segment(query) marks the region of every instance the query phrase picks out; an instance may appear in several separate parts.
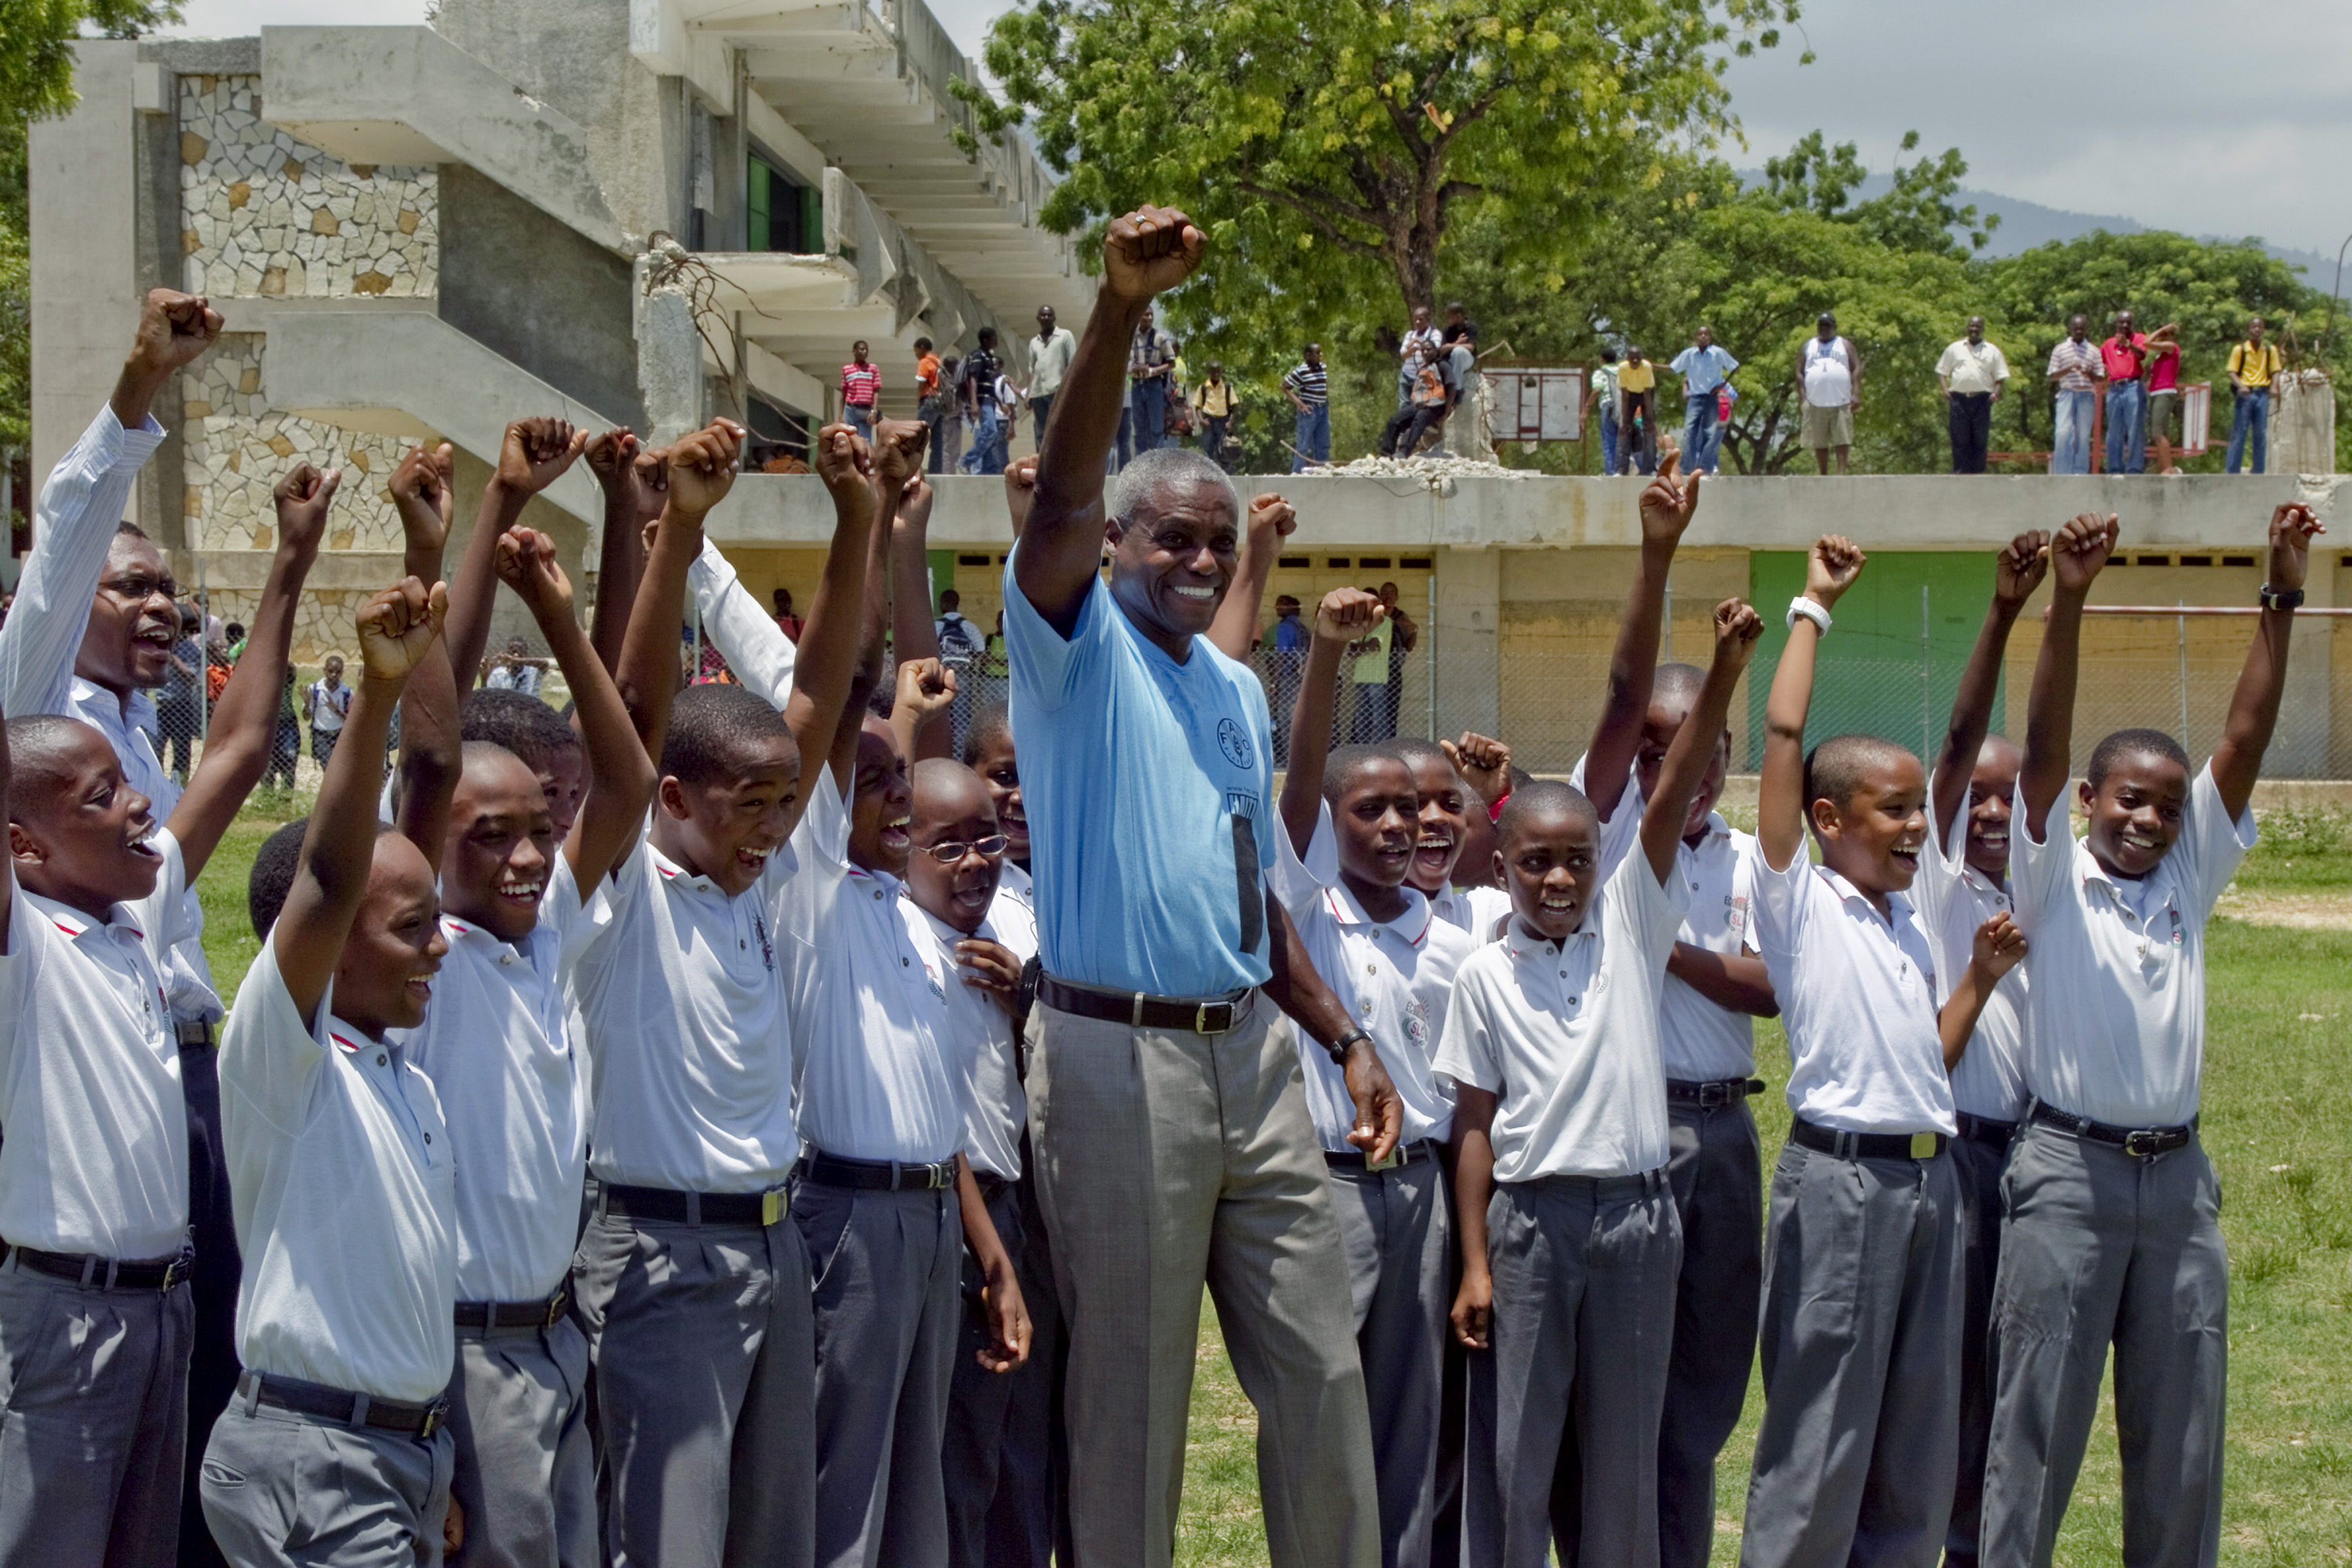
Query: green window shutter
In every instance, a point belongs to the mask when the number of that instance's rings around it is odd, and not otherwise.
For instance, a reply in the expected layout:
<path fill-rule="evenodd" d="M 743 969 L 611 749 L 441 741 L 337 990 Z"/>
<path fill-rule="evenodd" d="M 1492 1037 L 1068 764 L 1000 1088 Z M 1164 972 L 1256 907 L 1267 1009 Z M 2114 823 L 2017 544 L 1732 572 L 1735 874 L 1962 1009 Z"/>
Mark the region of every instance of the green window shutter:
<path fill-rule="evenodd" d="M 802 248 L 804 253 L 814 254 L 822 252 L 824 246 L 823 193 L 819 186 L 803 186 L 799 193 L 802 204 Z"/>
<path fill-rule="evenodd" d="M 746 248 L 754 252 L 771 249 L 772 172 L 765 163 L 755 157 L 748 160 L 747 219 Z"/>

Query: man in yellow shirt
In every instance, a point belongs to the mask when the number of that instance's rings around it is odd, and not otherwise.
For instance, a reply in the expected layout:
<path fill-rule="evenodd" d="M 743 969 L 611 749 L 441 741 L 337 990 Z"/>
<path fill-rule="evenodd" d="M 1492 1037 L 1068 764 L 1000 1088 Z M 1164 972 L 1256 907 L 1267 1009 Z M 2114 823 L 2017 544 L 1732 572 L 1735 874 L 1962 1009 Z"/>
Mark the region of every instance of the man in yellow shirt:
<path fill-rule="evenodd" d="M 1628 344 L 1625 362 L 1617 367 L 1617 384 L 1621 405 L 1618 421 L 1620 448 L 1627 468 L 1638 474 L 1650 475 L 1655 472 L 1657 454 L 1654 364 L 1645 359 L 1639 344 Z"/>
<path fill-rule="evenodd" d="M 1232 470 L 1226 457 L 1226 439 L 1234 406 L 1232 385 L 1223 375 L 1221 362 L 1212 361 L 1207 365 L 1204 377 L 1194 391 L 1192 402 L 1201 425 L 1202 450 L 1228 472 Z"/>
<path fill-rule="evenodd" d="M 2236 398 L 2225 466 L 2227 473 L 2239 474 L 2251 435 L 2252 473 L 2265 472 L 2267 425 L 2274 377 L 2284 368 L 2278 347 L 2263 341 L 2265 322 L 2258 316 L 2249 321 L 2246 339 L 2231 351 L 2226 368 Z"/>

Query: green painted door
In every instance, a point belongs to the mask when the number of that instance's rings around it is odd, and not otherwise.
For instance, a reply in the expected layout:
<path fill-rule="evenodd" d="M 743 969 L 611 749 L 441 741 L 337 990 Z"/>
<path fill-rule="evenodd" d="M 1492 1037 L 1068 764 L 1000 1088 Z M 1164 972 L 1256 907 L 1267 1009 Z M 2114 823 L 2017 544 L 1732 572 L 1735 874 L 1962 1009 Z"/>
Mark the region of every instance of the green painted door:
<path fill-rule="evenodd" d="M 1991 592 L 1992 561 L 1989 552 L 1885 552 L 1872 556 L 1856 584 L 1834 606 L 1835 629 L 1822 644 L 1806 735 L 1808 747 L 1833 735 L 1862 731 L 1900 743 L 1925 756 L 1939 738 Z M 1801 552 L 1752 552 L 1750 594 L 1767 626 L 1749 676 L 1747 769 L 1760 766 L 1766 701 L 1773 670 L 1787 639 L 1785 608 L 1803 587 L 1805 557 Z M 2005 693 L 1998 693 L 1991 716 L 1992 733 L 2003 731 Z"/>

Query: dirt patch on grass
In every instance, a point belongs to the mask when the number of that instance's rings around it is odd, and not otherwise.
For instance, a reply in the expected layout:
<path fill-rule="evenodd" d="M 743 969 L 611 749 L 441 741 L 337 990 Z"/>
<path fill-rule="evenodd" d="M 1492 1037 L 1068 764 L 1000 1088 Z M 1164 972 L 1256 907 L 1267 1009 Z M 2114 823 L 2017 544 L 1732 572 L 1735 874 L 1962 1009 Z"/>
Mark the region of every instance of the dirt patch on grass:
<path fill-rule="evenodd" d="M 2352 892 L 2334 891 L 2320 892 L 2243 891 L 2234 889 L 2225 892 L 2216 906 L 2216 913 L 2258 924 L 2305 930 L 2352 931 Z"/>

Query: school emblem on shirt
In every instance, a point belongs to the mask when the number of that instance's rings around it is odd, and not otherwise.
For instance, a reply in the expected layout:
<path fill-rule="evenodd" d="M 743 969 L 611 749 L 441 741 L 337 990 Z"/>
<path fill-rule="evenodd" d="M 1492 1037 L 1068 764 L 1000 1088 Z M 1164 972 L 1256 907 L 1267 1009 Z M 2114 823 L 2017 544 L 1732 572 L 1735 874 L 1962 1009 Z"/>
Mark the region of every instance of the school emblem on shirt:
<path fill-rule="evenodd" d="M 1726 926 L 1727 931 L 1736 933 L 1743 931 L 1747 920 L 1748 898 L 1743 895 L 1727 895 L 1724 901 L 1727 909 Z"/>
<path fill-rule="evenodd" d="M 1404 1026 L 1407 1038 L 1417 1050 L 1427 1052 L 1430 1034 L 1425 1004 L 1416 997 L 1409 1003 L 1405 1011 Z"/>
<path fill-rule="evenodd" d="M 1228 717 L 1220 721 L 1217 733 L 1219 744 L 1226 759 L 1237 769 L 1246 770 L 1253 765 L 1254 749 L 1244 728 L 1233 718 Z"/>

